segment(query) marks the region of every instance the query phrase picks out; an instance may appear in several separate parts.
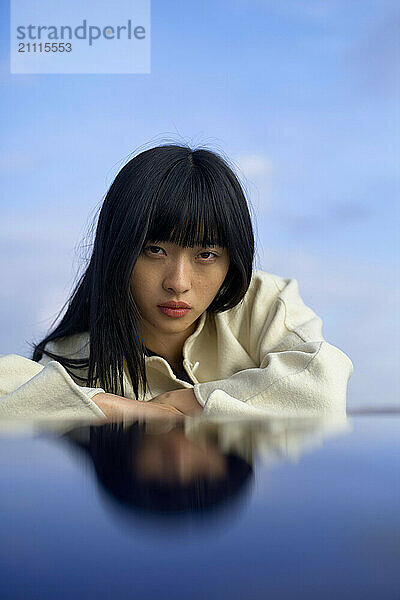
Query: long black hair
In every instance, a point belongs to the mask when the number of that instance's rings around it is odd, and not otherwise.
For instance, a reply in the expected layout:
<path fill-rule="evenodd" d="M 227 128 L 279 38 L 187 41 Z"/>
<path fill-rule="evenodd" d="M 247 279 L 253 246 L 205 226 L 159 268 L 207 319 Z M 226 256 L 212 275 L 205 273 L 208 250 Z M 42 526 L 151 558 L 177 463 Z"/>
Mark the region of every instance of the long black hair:
<path fill-rule="evenodd" d="M 139 311 L 133 299 L 130 287 L 131 275 L 137 260 L 147 241 L 169 241 L 185 247 L 219 245 L 227 249 L 230 260 L 228 272 L 215 298 L 207 309 L 211 312 L 221 312 L 236 306 L 244 297 L 251 279 L 254 255 L 254 235 L 246 198 L 237 177 L 225 158 L 206 148 L 192 149 L 185 145 L 165 144 L 144 151 L 132 158 L 118 173 L 107 192 L 99 214 L 92 254 L 86 270 L 79 280 L 67 302 L 68 307 L 59 324 L 40 342 L 34 345 L 33 360 L 39 361 L 44 354 L 59 362 L 67 369 L 85 369 L 86 377 L 74 374 L 75 379 L 90 387 L 99 386 L 111 393 L 124 395 L 123 372 L 126 366 L 136 398 L 146 393 L 145 349 L 139 323 Z M 87 358 L 73 359 L 53 353 L 45 346 L 49 342 L 84 332 L 89 333 L 89 352 Z"/>

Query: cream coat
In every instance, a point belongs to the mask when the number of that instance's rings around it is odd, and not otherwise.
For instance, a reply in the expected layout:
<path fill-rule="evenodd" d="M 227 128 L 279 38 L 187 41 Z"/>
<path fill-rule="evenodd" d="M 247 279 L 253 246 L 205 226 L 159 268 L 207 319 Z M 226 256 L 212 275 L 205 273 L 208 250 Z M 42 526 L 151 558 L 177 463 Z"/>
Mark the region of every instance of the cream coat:
<path fill-rule="evenodd" d="M 193 386 L 197 400 L 204 408 L 204 414 L 234 416 L 319 414 L 324 415 L 345 413 L 347 384 L 353 370 L 352 362 L 346 354 L 326 341 L 322 334 L 322 320 L 301 300 L 296 279 L 287 279 L 261 271 L 255 271 L 248 290 L 242 302 L 232 309 L 218 314 L 204 313 L 199 320 L 197 329 L 185 342 L 183 349 L 183 365 L 193 384 L 178 379 L 165 359 L 158 356 L 145 357 L 149 388 L 145 401 L 167 391 Z M 102 388 L 88 388 L 77 385 L 60 364 L 44 356 L 39 364 L 17 355 L 0 355 L 0 416 L 34 416 L 40 414 L 70 418 L 104 417 L 103 413 L 91 399 Z M 87 356 L 89 345 L 88 334 L 79 334 L 49 344 L 48 348 L 64 356 L 76 357 Z M 125 397 L 134 397 L 129 375 L 124 373 Z"/>

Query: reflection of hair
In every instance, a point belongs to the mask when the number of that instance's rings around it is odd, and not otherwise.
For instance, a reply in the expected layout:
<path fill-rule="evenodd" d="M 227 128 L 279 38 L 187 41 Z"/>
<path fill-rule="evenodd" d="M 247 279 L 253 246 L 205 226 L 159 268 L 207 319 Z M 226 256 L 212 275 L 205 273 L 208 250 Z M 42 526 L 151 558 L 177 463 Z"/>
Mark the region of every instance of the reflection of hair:
<path fill-rule="evenodd" d="M 119 171 L 106 195 L 99 216 L 93 250 L 89 264 L 70 297 L 67 310 L 58 326 L 44 339 L 34 347 L 33 359 L 39 361 L 44 353 L 61 363 L 67 369 L 87 368 L 87 378 L 81 378 L 83 384 L 91 387 L 98 385 L 109 392 L 124 395 L 123 376 L 123 363 L 124 357 L 136 398 L 140 390 L 144 394 L 147 387 L 143 342 L 138 321 L 139 314 L 130 289 L 131 274 L 146 241 L 171 241 L 184 247 L 198 245 L 203 246 L 219 244 L 227 248 L 230 259 L 230 267 L 221 288 L 208 308 L 210 312 L 224 311 L 237 305 L 246 293 L 251 278 L 254 249 L 254 237 L 248 208 L 242 188 L 234 172 L 222 157 L 207 149 L 192 150 L 186 146 L 168 144 L 146 150 L 133 158 Z M 48 342 L 82 332 L 89 332 L 90 352 L 88 359 L 68 359 L 44 349 Z"/>
<path fill-rule="evenodd" d="M 99 480 L 109 494 L 125 505 L 167 514 L 180 513 L 197 513 L 216 506 L 239 495 L 239 491 L 244 491 L 251 478 L 252 467 L 239 456 L 232 454 L 225 455 L 227 463 L 227 473 L 224 478 L 213 480 L 204 478 L 198 479 L 189 484 L 143 481 L 136 476 L 135 461 L 136 451 L 144 434 L 141 426 L 137 422 L 126 429 L 120 424 L 109 424 L 90 428 L 90 438 L 89 451 Z"/>

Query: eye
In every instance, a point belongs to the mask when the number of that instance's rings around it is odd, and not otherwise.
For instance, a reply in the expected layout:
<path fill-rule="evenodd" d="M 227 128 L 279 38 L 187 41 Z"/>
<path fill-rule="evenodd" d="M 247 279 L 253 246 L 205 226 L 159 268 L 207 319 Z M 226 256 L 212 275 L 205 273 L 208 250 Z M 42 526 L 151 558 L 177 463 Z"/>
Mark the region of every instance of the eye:
<path fill-rule="evenodd" d="M 157 255 L 161 256 L 162 251 L 163 252 L 164 252 L 162 248 L 157 246 L 151 245 L 144 247 L 144 251 L 151 255 Z M 158 251 L 161 251 L 161 254 L 160 252 Z"/>
<path fill-rule="evenodd" d="M 198 256 L 204 259 L 205 261 L 210 262 L 215 258 L 219 257 L 217 256 L 219 255 L 215 253 L 210 251 L 206 251 L 199 254 Z"/>

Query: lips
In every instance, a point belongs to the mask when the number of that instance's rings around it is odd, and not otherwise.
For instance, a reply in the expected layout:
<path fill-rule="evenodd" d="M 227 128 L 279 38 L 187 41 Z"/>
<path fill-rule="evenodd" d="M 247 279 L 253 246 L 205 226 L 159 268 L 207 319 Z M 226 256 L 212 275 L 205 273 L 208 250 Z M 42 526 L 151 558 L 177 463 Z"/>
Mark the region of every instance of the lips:
<path fill-rule="evenodd" d="M 174 309 L 189 309 L 191 308 L 191 306 L 184 302 L 180 302 L 170 301 L 159 305 L 157 306 L 162 307 Z"/>
<path fill-rule="evenodd" d="M 169 301 L 169 302 L 158 305 L 158 309 L 165 315 L 171 318 L 181 318 L 191 310 L 191 307 L 187 303 L 181 302 Z"/>

